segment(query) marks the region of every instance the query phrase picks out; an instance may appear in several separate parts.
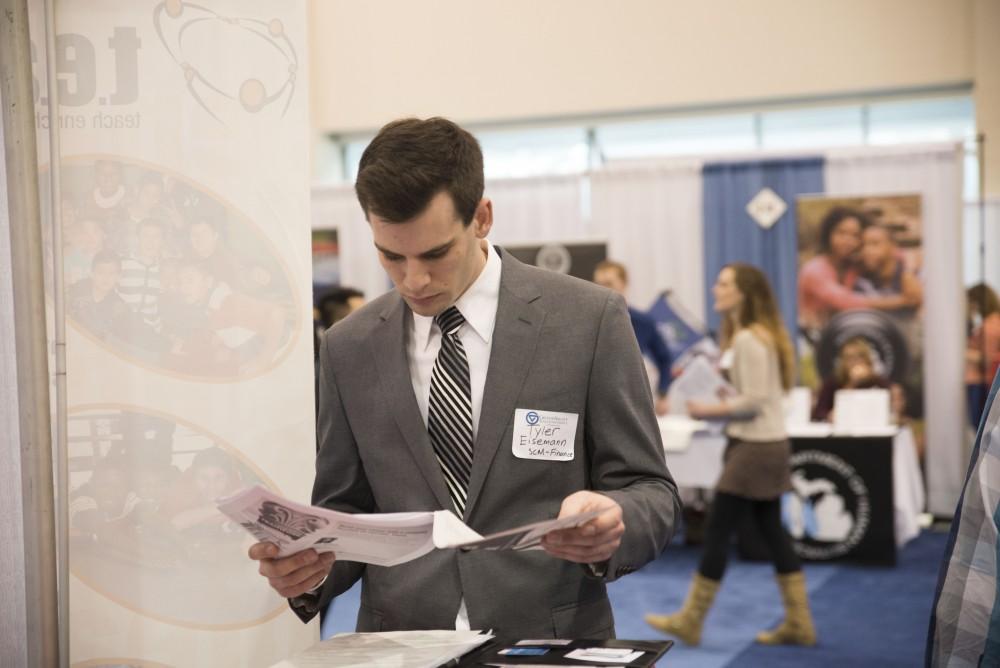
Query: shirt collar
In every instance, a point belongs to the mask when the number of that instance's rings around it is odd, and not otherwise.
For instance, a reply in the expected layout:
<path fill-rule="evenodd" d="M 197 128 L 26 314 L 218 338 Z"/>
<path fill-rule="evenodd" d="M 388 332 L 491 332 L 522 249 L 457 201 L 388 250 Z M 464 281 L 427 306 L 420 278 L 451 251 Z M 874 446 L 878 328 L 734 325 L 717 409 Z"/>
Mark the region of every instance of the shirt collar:
<path fill-rule="evenodd" d="M 487 261 L 479 276 L 455 303 L 468 325 L 484 343 L 489 343 L 493 335 L 499 298 L 502 262 L 495 248 L 487 242 Z M 422 316 L 411 311 L 414 340 L 418 350 L 424 350 L 429 343 L 434 318 L 429 316 Z"/>

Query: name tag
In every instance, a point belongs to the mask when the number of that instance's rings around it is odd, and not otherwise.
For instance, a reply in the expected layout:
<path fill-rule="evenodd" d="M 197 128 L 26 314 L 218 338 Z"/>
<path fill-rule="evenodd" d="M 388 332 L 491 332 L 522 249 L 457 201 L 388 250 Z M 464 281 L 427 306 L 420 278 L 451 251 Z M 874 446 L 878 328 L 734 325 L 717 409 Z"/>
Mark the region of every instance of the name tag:
<path fill-rule="evenodd" d="M 570 461 L 574 459 L 575 437 L 578 418 L 578 414 L 526 409 L 515 409 L 512 450 L 517 458 L 556 461 Z"/>

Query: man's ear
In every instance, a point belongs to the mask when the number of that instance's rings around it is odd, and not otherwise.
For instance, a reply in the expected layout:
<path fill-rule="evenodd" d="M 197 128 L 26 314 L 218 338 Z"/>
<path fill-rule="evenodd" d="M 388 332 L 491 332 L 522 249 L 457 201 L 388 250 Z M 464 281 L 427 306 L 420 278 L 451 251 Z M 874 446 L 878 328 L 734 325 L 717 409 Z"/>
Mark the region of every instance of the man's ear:
<path fill-rule="evenodd" d="M 480 201 L 478 205 L 471 224 L 475 226 L 476 237 L 480 239 L 486 238 L 493 224 L 493 218 L 492 201 L 488 198 L 483 197 Z"/>

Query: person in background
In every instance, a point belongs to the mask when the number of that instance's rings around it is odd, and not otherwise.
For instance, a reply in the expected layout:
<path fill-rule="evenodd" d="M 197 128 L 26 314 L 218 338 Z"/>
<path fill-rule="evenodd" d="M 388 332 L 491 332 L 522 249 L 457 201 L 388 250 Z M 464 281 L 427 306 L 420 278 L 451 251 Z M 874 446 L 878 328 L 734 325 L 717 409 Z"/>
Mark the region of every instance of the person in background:
<path fill-rule="evenodd" d="M 162 328 L 159 310 L 159 303 L 162 292 L 160 275 L 162 255 L 164 243 L 164 228 L 161 222 L 152 218 L 146 218 L 137 224 L 137 243 L 133 253 L 122 260 L 118 291 L 121 297 L 135 313 L 139 313 L 149 328 L 158 333 Z"/>
<path fill-rule="evenodd" d="M 314 323 L 314 363 L 315 367 L 314 382 L 317 416 L 319 408 L 319 385 L 320 371 L 319 360 L 320 340 L 323 333 L 337 322 L 341 320 L 365 304 L 364 293 L 354 288 L 342 286 L 334 286 L 325 291 L 319 300 Z"/>
<path fill-rule="evenodd" d="M 811 417 L 812 421 L 831 421 L 836 391 L 843 389 L 862 389 L 881 388 L 890 390 L 892 416 L 897 423 L 902 415 L 905 401 L 902 388 L 877 372 L 874 352 L 867 340 L 862 337 L 854 337 L 845 342 L 839 350 L 833 375 L 825 380 L 818 393 Z"/>
<path fill-rule="evenodd" d="M 716 487 L 715 498 L 708 519 L 704 553 L 681 611 L 668 615 L 649 614 L 645 619 L 654 628 L 677 637 L 689 645 L 699 645 L 704 620 L 712 604 L 724 573 L 731 539 L 744 516 L 749 514 L 756 522 L 773 559 L 785 609 L 785 619 L 775 630 L 758 633 L 758 643 L 812 645 L 816 643 L 816 634 L 809 607 L 804 576 L 788 536 L 781 524 L 781 495 L 791 489 L 790 445 L 785 431 L 782 398 L 794 381 L 794 353 L 766 276 L 758 268 L 737 262 L 723 267 L 714 286 L 715 310 L 722 315 L 721 346 L 724 352 L 721 364 L 738 394 L 716 404 L 688 401 L 688 413 L 696 419 L 728 419 L 726 431 L 728 438 L 723 470 Z"/>
<path fill-rule="evenodd" d="M 995 377 L 1000 364 L 1000 300 L 994 290 L 984 283 L 980 283 L 968 288 L 966 293 L 967 305 L 968 336 L 965 355 L 965 377 L 970 423 L 974 429 L 978 426 L 982 415 L 991 379 Z"/>
<path fill-rule="evenodd" d="M 656 388 L 655 412 L 659 415 L 666 415 L 669 411 L 667 392 L 672 379 L 671 371 L 672 363 L 670 352 L 662 338 L 657 331 L 655 321 L 647 314 L 628 305 L 628 313 L 642 354 L 654 363 L 658 372 Z M 624 265 L 616 261 L 604 260 L 595 267 L 593 280 L 597 284 L 611 289 L 625 297 L 628 281 L 627 271 Z"/>

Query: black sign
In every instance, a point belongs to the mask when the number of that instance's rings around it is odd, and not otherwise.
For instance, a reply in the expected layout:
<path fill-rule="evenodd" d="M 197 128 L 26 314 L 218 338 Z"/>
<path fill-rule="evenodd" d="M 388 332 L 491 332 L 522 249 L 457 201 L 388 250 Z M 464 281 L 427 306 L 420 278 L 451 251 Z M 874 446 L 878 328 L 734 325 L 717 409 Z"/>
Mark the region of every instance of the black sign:
<path fill-rule="evenodd" d="M 894 565 L 896 561 L 894 522 L 892 461 L 892 437 L 828 437 L 824 438 L 792 438 L 792 490 L 782 499 L 782 516 L 796 552 L 803 560 L 814 561 L 848 560 L 875 564 Z M 747 559 L 768 559 L 768 552 L 751 521 L 740 526 L 740 554 Z"/>

